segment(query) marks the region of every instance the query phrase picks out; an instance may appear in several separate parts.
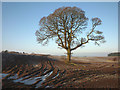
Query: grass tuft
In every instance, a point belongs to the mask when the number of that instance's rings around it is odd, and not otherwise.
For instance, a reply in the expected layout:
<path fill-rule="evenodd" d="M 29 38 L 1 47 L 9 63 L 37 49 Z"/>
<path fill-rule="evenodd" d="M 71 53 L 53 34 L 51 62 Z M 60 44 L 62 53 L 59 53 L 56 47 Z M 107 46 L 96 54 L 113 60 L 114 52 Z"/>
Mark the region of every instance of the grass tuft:
<path fill-rule="evenodd" d="M 65 61 L 66 64 L 76 66 L 77 64 L 67 61 Z"/>

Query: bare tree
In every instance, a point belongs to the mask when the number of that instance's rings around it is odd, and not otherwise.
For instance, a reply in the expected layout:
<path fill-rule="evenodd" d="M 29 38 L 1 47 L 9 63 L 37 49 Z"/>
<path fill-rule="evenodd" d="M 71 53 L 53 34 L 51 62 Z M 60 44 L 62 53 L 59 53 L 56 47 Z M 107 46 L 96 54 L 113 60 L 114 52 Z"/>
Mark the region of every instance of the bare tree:
<path fill-rule="evenodd" d="M 86 44 L 90 41 L 94 41 L 96 43 L 94 44 L 100 45 L 98 44 L 103 43 L 105 42 L 104 37 L 102 34 L 103 32 L 96 30 L 95 31 L 96 26 L 101 25 L 101 21 L 102 22 L 99 18 L 92 18 L 92 29 L 87 33 L 85 37 L 83 36 L 79 36 L 81 35 L 83 31 L 85 31 L 87 24 L 88 19 L 85 15 L 85 12 L 79 8 L 75 7 L 63 7 L 56 9 L 53 13 L 46 17 L 44 17 L 40 20 L 39 25 L 40 25 L 40 29 L 36 31 L 37 41 L 42 44 L 44 45 L 48 43 L 49 39 L 53 39 L 54 38 L 59 47 L 60 47 L 66 50 L 67 52 L 67 57 L 68 61 L 71 61 L 71 51 L 76 50 L 77 48 L 82 46 Z"/>

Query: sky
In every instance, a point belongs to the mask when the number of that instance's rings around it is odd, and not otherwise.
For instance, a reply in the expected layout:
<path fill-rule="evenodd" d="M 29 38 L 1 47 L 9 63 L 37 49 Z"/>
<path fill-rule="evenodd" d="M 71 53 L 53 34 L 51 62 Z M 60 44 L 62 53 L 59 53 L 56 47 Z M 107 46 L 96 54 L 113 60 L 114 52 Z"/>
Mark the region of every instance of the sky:
<path fill-rule="evenodd" d="M 38 30 L 40 26 L 39 27 L 39 22 L 42 17 L 47 16 L 52 13 L 57 9 L 64 6 L 65 7 L 69 6 L 71 7 L 75 6 L 85 11 L 85 15 L 89 18 L 87 31 L 91 29 L 91 18 L 95 17 L 99 17 L 102 21 L 102 25 L 98 26 L 97 29 L 103 31 L 103 35 L 105 36 L 106 43 L 102 44 L 99 46 L 95 45 L 93 42 L 91 42 L 85 45 L 85 47 L 76 49 L 73 53 L 72 55 L 75 56 L 107 56 L 108 53 L 114 52 L 118 51 L 118 3 L 116 2 L 70 2 L 24 2 L 3 2 L 2 5 L 2 50 L 14 51 L 30 53 L 48 54 L 57 55 L 65 55 L 66 51 L 63 49 L 59 49 L 56 43 L 52 40 L 45 46 L 43 46 L 37 42 L 35 34 L 36 30 Z"/>

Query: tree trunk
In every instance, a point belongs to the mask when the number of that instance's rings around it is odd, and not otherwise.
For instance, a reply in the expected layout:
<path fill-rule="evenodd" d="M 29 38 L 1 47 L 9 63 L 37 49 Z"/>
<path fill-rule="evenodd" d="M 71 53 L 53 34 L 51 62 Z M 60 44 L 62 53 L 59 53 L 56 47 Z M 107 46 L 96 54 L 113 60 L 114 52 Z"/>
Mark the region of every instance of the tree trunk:
<path fill-rule="evenodd" d="M 70 63 L 71 61 L 71 52 L 69 48 L 67 51 L 67 59 Z"/>

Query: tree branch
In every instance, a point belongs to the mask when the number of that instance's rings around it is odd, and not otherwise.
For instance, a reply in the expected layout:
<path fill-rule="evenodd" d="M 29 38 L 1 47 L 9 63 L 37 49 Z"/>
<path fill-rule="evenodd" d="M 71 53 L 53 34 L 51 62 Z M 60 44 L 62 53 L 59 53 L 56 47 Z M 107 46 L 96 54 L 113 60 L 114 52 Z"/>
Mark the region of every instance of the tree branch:
<path fill-rule="evenodd" d="M 85 42 L 83 42 L 81 38 L 81 43 L 75 47 L 71 49 L 71 51 L 76 49 L 81 46 L 89 42 L 89 40 L 92 40 L 88 38 L 90 37 L 89 36 L 94 32 L 95 26 L 94 24 L 92 27 L 92 28 L 91 32 L 87 35 L 87 41 Z"/>

